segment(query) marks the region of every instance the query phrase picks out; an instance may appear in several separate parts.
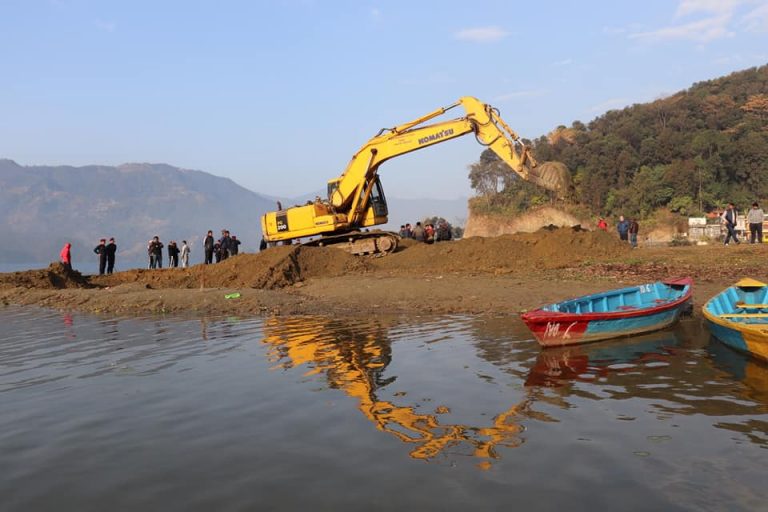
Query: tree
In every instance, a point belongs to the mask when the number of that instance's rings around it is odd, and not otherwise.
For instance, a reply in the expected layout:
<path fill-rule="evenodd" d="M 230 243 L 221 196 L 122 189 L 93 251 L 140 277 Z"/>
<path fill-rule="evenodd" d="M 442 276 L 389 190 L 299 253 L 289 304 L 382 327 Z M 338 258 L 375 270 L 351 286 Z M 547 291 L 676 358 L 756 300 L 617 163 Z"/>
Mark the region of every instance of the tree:
<path fill-rule="evenodd" d="M 543 137 L 534 140 L 533 153 L 541 161 L 560 161 L 573 171 L 577 201 L 600 213 L 623 210 L 632 215 L 650 215 L 655 208 L 668 207 L 683 215 L 721 205 L 723 201 L 749 201 L 768 199 L 768 66 L 762 66 L 695 84 L 687 90 L 653 102 L 610 111 L 586 123 L 575 121 L 568 127 L 562 124 Z M 547 198 L 540 191 L 489 163 L 481 156 L 482 168 L 477 170 L 473 187 L 484 196 L 482 207 L 497 211 L 515 211 L 538 204 Z"/>
<path fill-rule="evenodd" d="M 469 176 L 471 187 L 481 195 L 487 196 L 496 194 L 500 192 L 511 177 L 509 175 L 514 172 L 490 149 L 486 149 L 481 153 L 479 161 L 469 166 Z"/>

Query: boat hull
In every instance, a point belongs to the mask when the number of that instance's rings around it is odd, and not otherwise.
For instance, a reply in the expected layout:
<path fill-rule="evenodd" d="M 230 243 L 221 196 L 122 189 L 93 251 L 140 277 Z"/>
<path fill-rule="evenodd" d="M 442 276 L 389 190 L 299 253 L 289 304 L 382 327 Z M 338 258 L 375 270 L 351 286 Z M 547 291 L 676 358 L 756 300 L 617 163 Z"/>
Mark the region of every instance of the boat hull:
<path fill-rule="evenodd" d="M 708 320 L 708 326 L 713 335 L 721 342 L 730 348 L 742 353 L 762 360 L 768 362 L 768 334 L 751 331 L 743 331 L 733 328 L 721 325 L 712 321 Z"/>
<path fill-rule="evenodd" d="M 539 343 L 544 347 L 578 344 L 636 335 L 664 329 L 674 324 L 679 318 L 681 311 L 680 307 L 654 314 L 623 319 L 607 320 L 579 320 L 563 321 L 551 320 L 543 322 L 532 322 L 527 325 Z"/>
<path fill-rule="evenodd" d="M 683 312 L 691 309 L 692 281 L 687 278 L 660 283 L 654 283 L 577 298 L 546 306 L 522 315 L 523 320 L 534 335 L 539 344 L 545 347 L 565 346 L 598 341 L 647 333 L 667 328 L 675 323 Z M 582 313 L 575 307 L 585 305 L 592 307 L 601 303 L 606 310 L 599 312 L 593 311 Z M 658 299 L 653 302 L 645 302 L 655 294 L 664 294 L 664 299 Z M 633 306 L 621 305 L 626 298 L 636 300 Z M 617 302 L 616 306 L 611 306 L 609 301 Z"/>

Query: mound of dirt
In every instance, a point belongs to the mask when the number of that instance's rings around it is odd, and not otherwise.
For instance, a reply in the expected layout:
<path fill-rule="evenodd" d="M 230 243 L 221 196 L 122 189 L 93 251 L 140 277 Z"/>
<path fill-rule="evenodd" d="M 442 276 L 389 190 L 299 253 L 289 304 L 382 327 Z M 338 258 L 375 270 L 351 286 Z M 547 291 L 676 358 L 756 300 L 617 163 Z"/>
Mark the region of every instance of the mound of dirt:
<path fill-rule="evenodd" d="M 47 269 L 42 269 L 0 274 L 0 287 L 13 287 L 32 288 L 53 289 L 76 288 L 87 288 L 91 286 L 87 277 L 82 276 L 80 272 L 66 269 L 63 264 L 57 262 L 51 263 Z"/>
<path fill-rule="evenodd" d="M 581 224 L 587 224 L 586 219 L 581 219 L 575 215 L 564 210 L 550 206 L 543 206 L 511 217 L 503 215 L 485 215 L 471 212 L 467 221 L 464 234 L 467 238 L 476 236 L 493 237 L 502 235 L 536 231 L 545 226 L 551 225 L 560 227 Z"/>
<path fill-rule="evenodd" d="M 249 288 L 272 290 L 290 286 L 310 278 L 325 278 L 349 275 L 356 276 L 369 271 L 382 270 L 393 273 L 430 274 L 455 272 L 473 274 L 501 274 L 538 269 L 542 270 L 573 267 L 586 260 L 605 262 L 628 251 L 630 247 L 606 232 L 549 227 L 534 233 L 523 233 L 492 238 L 475 237 L 453 242 L 443 242 L 429 245 L 412 241 L 404 241 L 402 248 L 393 254 L 380 258 L 356 257 L 333 247 L 284 246 L 272 248 L 257 254 L 241 254 L 214 265 L 198 265 L 185 269 L 180 268 L 155 270 L 138 269 L 121 272 L 112 275 L 83 277 L 78 271 L 67 272 L 61 264 L 53 264 L 47 269 L 0 275 L 0 287 L 15 287 L 52 289 L 67 288 L 104 288 L 125 285 L 154 289 Z"/>
<path fill-rule="evenodd" d="M 332 277 L 351 272 L 364 272 L 367 268 L 367 259 L 355 257 L 338 249 L 325 247 L 280 246 L 255 254 L 242 254 L 213 265 L 197 265 L 188 269 L 134 270 L 123 272 L 109 276 L 94 277 L 94 282 L 103 286 L 116 286 L 129 283 L 142 283 L 154 288 L 242 288 L 277 289 L 292 285 L 311 277 Z"/>
<path fill-rule="evenodd" d="M 524 269 L 545 269 L 566 268 L 587 260 L 602 260 L 623 254 L 630 250 L 629 245 L 601 230 L 595 231 L 567 228 L 553 229 L 549 228 L 532 233 L 521 233 L 490 238 L 474 237 L 450 243 L 419 244 L 376 261 L 377 268 L 396 271 L 402 269 L 412 270 L 419 268 L 432 272 L 457 272 L 504 273 Z"/>

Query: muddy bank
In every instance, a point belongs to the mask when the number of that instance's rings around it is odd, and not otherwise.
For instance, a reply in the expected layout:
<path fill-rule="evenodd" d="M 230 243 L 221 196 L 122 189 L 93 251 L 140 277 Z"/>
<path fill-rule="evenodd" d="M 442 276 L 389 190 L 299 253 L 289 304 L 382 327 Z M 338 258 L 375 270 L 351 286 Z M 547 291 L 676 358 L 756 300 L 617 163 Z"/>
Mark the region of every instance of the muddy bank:
<path fill-rule="evenodd" d="M 400 252 L 381 258 L 359 258 L 329 247 L 279 247 L 257 254 L 244 254 L 215 265 L 198 265 L 188 269 L 132 270 L 108 276 L 83 276 L 78 273 L 66 273 L 60 265 L 52 264 L 48 269 L 0 274 L 0 304 L 26 304 L 103 313 L 134 314 L 188 312 L 206 314 L 401 314 L 418 315 L 451 313 L 512 315 L 544 303 L 618 286 L 686 275 L 696 280 L 694 297 L 698 306 L 724 286 L 745 275 L 764 279 L 764 262 L 768 246 L 647 248 L 632 250 L 607 233 L 578 231 L 567 228 L 488 238 L 474 238 L 431 245 L 408 242 Z M 224 298 L 234 292 L 240 293 L 238 298 Z"/>

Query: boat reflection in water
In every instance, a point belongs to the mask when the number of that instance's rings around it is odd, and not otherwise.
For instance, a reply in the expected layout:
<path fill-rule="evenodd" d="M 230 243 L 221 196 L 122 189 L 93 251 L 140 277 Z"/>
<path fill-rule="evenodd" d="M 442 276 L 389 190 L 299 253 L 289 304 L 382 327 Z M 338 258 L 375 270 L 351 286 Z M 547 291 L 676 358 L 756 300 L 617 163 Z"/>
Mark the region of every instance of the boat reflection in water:
<path fill-rule="evenodd" d="M 724 374 L 721 379 L 725 385 L 730 387 L 733 396 L 742 400 L 746 403 L 756 403 L 762 405 L 763 411 L 768 410 L 768 364 L 744 354 L 737 352 L 727 346 L 712 336 L 708 350 L 716 369 L 723 370 Z M 768 423 L 752 417 L 747 417 L 740 421 L 721 421 L 715 426 L 743 434 L 752 442 L 768 448 Z"/>
<path fill-rule="evenodd" d="M 727 372 L 728 376 L 742 384 L 740 394 L 749 400 L 761 402 L 768 405 L 768 364 L 744 354 L 735 351 L 713 337 L 708 349 L 716 368 Z"/>
<path fill-rule="evenodd" d="M 561 387 L 572 381 L 594 382 L 598 378 L 620 373 L 633 372 L 640 368 L 646 371 L 667 366 L 677 352 L 679 341 L 675 332 L 661 331 L 646 335 L 594 343 L 553 348 L 542 350 L 530 371 L 526 380 L 526 386 Z"/>
<path fill-rule="evenodd" d="M 386 374 L 392 359 L 392 345 L 387 333 L 394 324 L 388 326 L 385 319 L 374 319 L 356 323 L 354 328 L 343 322 L 321 317 L 274 317 L 264 321 L 265 343 L 271 346 L 267 355 L 277 368 L 307 367 L 306 377 L 322 374 L 329 387 L 340 390 L 356 400 L 360 412 L 379 429 L 412 446 L 409 454 L 413 459 L 431 460 L 447 450 L 459 450 L 460 444 L 470 449 L 469 453 L 461 453 L 483 459 L 478 465 L 482 470 L 490 467 L 490 459 L 498 458 L 497 447 L 515 448 L 522 443 L 520 420 L 525 417 L 533 401 L 530 391 L 521 402 L 496 415 L 488 425 L 476 426 L 441 422 L 441 415 L 450 414 L 450 406 L 437 406 L 433 413 L 416 412 L 417 405 L 395 403 L 407 401 L 406 396 L 424 394 L 424 389 L 408 390 L 392 393 L 384 389 L 398 378 Z M 388 399 L 381 399 L 378 395 L 388 395 Z"/>

